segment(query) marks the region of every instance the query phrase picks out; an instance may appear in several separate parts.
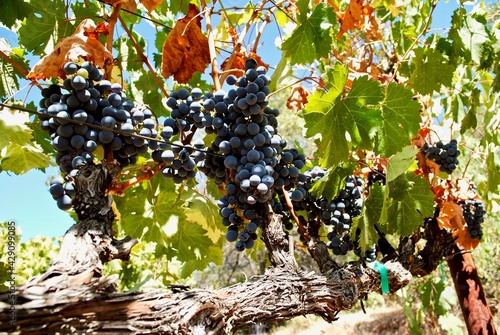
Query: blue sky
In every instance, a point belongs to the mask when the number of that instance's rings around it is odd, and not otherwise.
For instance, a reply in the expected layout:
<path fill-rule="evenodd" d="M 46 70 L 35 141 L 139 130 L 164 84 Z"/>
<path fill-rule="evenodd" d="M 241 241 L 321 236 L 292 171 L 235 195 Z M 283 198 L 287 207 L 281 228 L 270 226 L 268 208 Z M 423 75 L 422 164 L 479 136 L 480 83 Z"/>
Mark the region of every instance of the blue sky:
<path fill-rule="evenodd" d="M 13 220 L 22 231 L 24 241 L 39 234 L 56 237 L 62 236 L 74 222 L 68 214 L 58 209 L 48 190 L 47 181 L 50 177 L 58 174 L 58 167 L 51 167 L 44 173 L 40 171 L 31 171 L 24 175 L 17 175 L 0 172 L 0 222 Z M 457 1 L 451 0 L 447 2 L 440 1 L 435 12 L 432 28 L 445 28 L 450 26 L 452 12 L 458 7 Z M 277 50 L 273 47 L 268 48 L 276 36 L 269 36 L 264 42 L 267 46 L 259 50 L 267 49 L 267 53 L 262 58 L 272 66 L 276 66 L 280 56 L 273 54 L 272 50 Z M 0 38 L 7 38 L 12 46 L 17 46 L 15 36 L 0 28 Z M 152 36 L 143 35 L 146 39 L 150 38 L 149 44 L 154 46 L 154 41 Z M 40 98 L 35 95 L 32 99 L 37 100 Z M 29 65 L 34 66 L 34 61 Z M 271 33 L 272 29 L 267 29 Z"/>

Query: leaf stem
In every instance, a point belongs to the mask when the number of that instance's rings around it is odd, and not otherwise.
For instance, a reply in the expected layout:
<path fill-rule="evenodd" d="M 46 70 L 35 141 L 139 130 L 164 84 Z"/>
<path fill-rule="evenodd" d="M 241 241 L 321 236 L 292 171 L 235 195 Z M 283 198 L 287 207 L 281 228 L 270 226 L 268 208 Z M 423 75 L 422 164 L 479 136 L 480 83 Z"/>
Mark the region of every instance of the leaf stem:
<path fill-rule="evenodd" d="M 10 57 L 1 50 L 0 51 L 0 58 L 4 59 L 20 72 L 25 78 L 27 77 L 28 73 L 23 67 L 16 62 Z M 40 84 L 33 80 L 31 82 L 35 85 L 41 90 L 42 88 Z"/>
<path fill-rule="evenodd" d="M 264 0 L 260 5 L 260 7 L 254 10 L 250 18 L 240 34 L 238 40 L 234 46 L 233 51 L 230 57 L 223 70 L 223 73 L 220 79 L 220 82 L 224 82 L 225 78 L 231 73 L 228 71 L 232 66 L 235 59 L 237 55 L 240 51 L 243 44 L 245 38 L 251 26 L 258 15 L 263 9 L 268 0 Z"/>
<path fill-rule="evenodd" d="M 219 77 L 219 70 L 217 61 L 216 56 L 217 58 L 217 53 L 215 48 L 214 35 L 212 26 L 211 17 L 212 8 L 208 8 L 205 0 L 202 0 L 201 2 L 205 19 L 206 28 L 209 47 L 211 67 L 212 68 L 211 75 L 213 79 L 214 83 L 214 87 L 216 91 L 220 90 L 222 86 L 221 83 L 222 82 Z"/>
<path fill-rule="evenodd" d="M 169 95 L 165 88 L 163 83 L 159 78 L 155 70 L 143 52 L 141 48 L 138 44 L 134 37 L 121 16 L 118 16 L 122 26 L 130 38 L 130 40 L 140 57 L 143 62 L 147 66 L 150 71 L 153 78 L 164 95 L 165 97 L 169 97 Z"/>

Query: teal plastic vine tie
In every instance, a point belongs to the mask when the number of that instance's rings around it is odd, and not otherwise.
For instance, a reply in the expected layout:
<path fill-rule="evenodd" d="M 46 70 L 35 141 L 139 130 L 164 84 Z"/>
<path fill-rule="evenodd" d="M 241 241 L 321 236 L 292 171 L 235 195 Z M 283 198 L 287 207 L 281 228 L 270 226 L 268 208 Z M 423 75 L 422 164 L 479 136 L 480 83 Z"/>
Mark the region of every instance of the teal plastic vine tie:
<path fill-rule="evenodd" d="M 445 275 L 445 271 L 444 267 L 443 262 L 440 262 L 441 278 L 442 281 L 444 282 L 446 280 Z"/>
<path fill-rule="evenodd" d="M 389 288 L 389 284 L 387 270 L 384 264 L 383 263 L 375 262 L 374 265 L 374 269 L 378 271 L 380 273 L 381 279 L 381 285 L 382 293 L 386 294 L 391 292 L 390 291 Z"/>

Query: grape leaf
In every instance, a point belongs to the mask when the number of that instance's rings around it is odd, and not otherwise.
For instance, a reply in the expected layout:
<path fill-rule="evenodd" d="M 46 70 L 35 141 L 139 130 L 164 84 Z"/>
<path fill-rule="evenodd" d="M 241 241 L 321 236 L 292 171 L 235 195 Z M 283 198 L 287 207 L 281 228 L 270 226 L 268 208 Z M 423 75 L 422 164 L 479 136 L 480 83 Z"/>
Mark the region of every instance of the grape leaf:
<path fill-rule="evenodd" d="M 162 60 L 162 75 L 167 78 L 173 75 L 175 80 L 180 83 L 187 83 L 195 72 L 204 72 L 206 66 L 210 61 L 210 55 L 207 37 L 202 33 L 199 13 L 199 9 L 194 4 L 190 4 L 188 14 L 183 18 L 179 19 L 168 36 L 163 47 Z"/>
<path fill-rule="evenodd" d="M 69 61 L 78 62 L 80 58 L 90 61 L 96 66 L 103 68 L 106 72 L 114 66 L 113 55 L 101 43 L 94 35 L 89 35 L 89 33 L 94 33 L 99 27 L 90 19 L 84 19 L 77 28 L 74 34 L 59 41 L 52 52 L 41 59 L 28 74 L 28 79 L 65 78 L 66 76 L 62 65 Z"/>
<path fill-rule="evenodd" d="M 486 160 L 488 174 L 487 172 L 487 179 L 488 189 L 493 193 L 498 193 L 500 182 L 500 169 L 498 168 L 499 164 L 498 159 L 498 153 L 495 153 L 491 146 L 490 147 Z M 495 162 L 495 157 L 497 158 L 497 162 Z"/>
<path fill-rule="evenodd" d="M 134 90 L 136 99 L 143 102 L 144 104 L 148 105 L 157 117 L 170 115 L 169 113 L 165 106 L 166 106 L 165 97 L 162 93 L 157 84 L 152 74 L 148 71 L 141 70 L 142 74 L 138 79 L 133 81 L 133 85 L 138 89 Z"/>
<path fill-rule="evenodd" d="M 225 235 L 224 231 L 220 229 L 221 226 L 220 221 L 219 208 L 213 201 L 197 193 L 191 191 L 189 192 L 185 192 L 182 197 L 186 211 L 185 215 L 188 221 L 198 224 L 207 231 L 207 236 L 211 239 L 214 244 L 218 242 Z"/>
<path fill-rule="evenodd" d="M 335 166 L 348 159 L 350 151 L 355 147 L 369 150 L 373 148 L 372 133 L 376 126 L 381 120 L 380 110 L 374 107 L 383 99 L 381 86 L 379 82 L 372 81 L 365 75 L 353 81 L 351 90 L 345 98 L 341 99 L 338 90 L 331 90 L 327 93 L 318 91 L 308 97 L 308 103 L 301 115 L 305 119 L 306 137 L 313 137 L 320 133 L 321 139 L 318 144 L 318 150 L 317 154 L 321 159 L 323 166 Z M 336 77 L 341 76 L 340 72 Z"/>
<path fill-rule="evenodd" d="M 38 0 L 34 1 L 30 1 L 30 5 L 33 5 L 33 10 L 37 13 L 31 13 L 23 22 L 19 30 L 19 41 L 27 50 L 39 55 L 42 54 L 48 42 L 53 35 L 55 27 L 58 27 L 59 23 L 64 22 L 66 10 L 65 3 L 63 0 L 46 1 L 44 0 Z"/>
<path fill-rule="evenodd" d="M 30 144 L 22 146 L 16 143 L 13 143 L 8 146 L 6 152 L 1 159 L 1 169 L 5 171 L 10 171 L 16 174 L 23 174 L 33 169 L 43 169 L 51 165 L 50 158 L 42 152 L 42 150 Z"/>
<path fill-rule="evenodd" d="M 353 166 L 347 165 L 342 166 L 337 166 L 329 170 L 324 176 L 314 183 L 312 189 L 311 187 L 310 193 L 314 195 L 318 198 L 322 196 L 330 201 L 334 199 L 340 192 L 344 188 L 345 184 L 345 179 L 353 170 Z"/>
<path fill-rule="evenodd" d="M 417 101 L 413 100 L 413 95 L 411 90 L 391 82 L 386 89 L 386 94 L 381 104 L 382 116 L 382 127 L 377 133 L 377 142 L 375 146 L 375 152 L 384 157 L 388 157 L 395 154 L 403 148 L 406 144 L 410 144 L 410 138 L 416 135 L 420 127 L 421 117 L 419 112 L 422 107 Z"/>
<path fill-rule="evenodd" d="M 389 158 L 387 169 L 386 182 L 389 182 L 395 179 L 399 176 L 407 171 L 410 167 L 410 166 L 416 162 L 416 155 L 418 151 L 413 145 L 409 145 L 404 147 L 402 151 L 397 153 Z"/>
<path fill-rule="evenodd" d="M 33 10 L 32 6 L 28 3 L 22 0 L 21 1 L 17 0 L 2 0 L 2 9 L 0 12 L 0 22 L 4 24 L 7 28 L 11 28 L 15 24 L 17 20 L 22 20 L 27 17 L 31 14 Z"/>
<path fill-rule="evenodd" d="M 379 227 L 382 232 L 389 234 L 398 234 L 401 236 L 407 236 L 414 232 L 423 222 L 424 217 L 432 217 L 434 213 L 434 196 L 430 189 L 429 183 L 424 179 L 411 173 L 407 173 L 397 177 L 397 178 L 387 184 L 384 197 L 384 204 L 379 222 Z"/>
<path fill-rule="evenodd" d="M 376 183 L 371 186 L 369 195 L 363 205 L 363 211 L 362 215 L 353 219 L 353 224 L 351 228 L 351 236 L 356 236 L 356 230 L 360 228 L 360 233 L 358 242 L 363 254 L 367 250 L 371 249 L 373 245 L 377 243 L 379 237 L 375 227 L 379 223 L 380 215 L 382 209 L 384 197 L 384 190 L 385 186 L 380 185 L 379 183 Z"/>
<path fill-rule="evenodd" d="M 447 86 L 448 87 L 452 85 L 453 75 L 456 67 L 448 63 L 448 61 L 440 51 L 430 48 L 417 48 L 414 50 L 415 56 L 413 66 L 413 71 L 409 79 L 410 85 L 419 93 L 423 95 L 431 94 L 435 91 L 439 92 L 441 85 Z"/>
<path fill-rule="evenodd" d="M 151 180 L 128 190 L 125 197 L 115 199 L 120 215 L 120 224 L 126 234 L 136 238 L 141 238 L 147 242 L 155 242 L 165 246 L 170 258 L 174 257 L 180 261 L 187 263 L 186 268 L 182 273 L 189 275 L 193 269 L 202 269 L 212 262 L 221 262 L 221 253 L 214 252 L 214 246 L 220 249 L 223 233 L 217 230 L 214 219 L 214 205 L 203 203 L 190 192 L 180 197 L 173 180 L 157 176 Z M 189 207 L 185 206 L 184 200 L 188 200 Z"/>
<path fill-rule="evenodd" d="M 144 182 L 128 190 L 125 197 L 115 197 L 116 206 L 120 215 L 120 224 L 125 233 L 135 238 L 142 238 L 148 242 L 155 242 L 167 246 L 170 238 L 176 233 L 178 223 L 186 219 L 175 185 L 172 180 L 158 176 L 148 182 Z"/>
<path fill-rule="evenodd" d="M 323 57 L 327 57 L 331 50 L 331 45 L 333 41 L 332 37 L 331 28 L 336 22 L 336 17 L 333 8 L 329 7 L 325 4 L 321 3 L 315 7 L 311 15 L 308 18 L 305 13 L 301 13 L 298 17 L 299 23 L 290 36 L 286 39 L 281 48 L 287 58 L 289 58 L 292 65 L 297 64 L 304 64 L 311 63 L 316 59 Z"/>
<path fill-rule="evenodd" d="M 454 13 L 452 17 L 452 27 L 449 33 L 449 37 L 453 42 L 454 57 L 460 56 L 464 58 L 465 62 L 473 62 L 479 65 L 481 62 L 482 54 L 489 49 L 483 49 L 483 45 L 487 42 L 489 42 L 493 39 L 487 29 L 487 23 L 485 17 L 481 17 L 480 14 L 467 14 L 464 8 L 459 8 Z"/>

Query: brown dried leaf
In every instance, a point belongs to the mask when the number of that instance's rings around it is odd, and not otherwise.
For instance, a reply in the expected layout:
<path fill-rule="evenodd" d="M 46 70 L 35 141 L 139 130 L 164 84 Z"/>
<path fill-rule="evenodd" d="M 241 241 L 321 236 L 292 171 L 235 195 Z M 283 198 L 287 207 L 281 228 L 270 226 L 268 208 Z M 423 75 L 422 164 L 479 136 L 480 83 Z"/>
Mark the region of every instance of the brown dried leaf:
<path fill-rule="evenodd" d="M 442 203 L 440 207 L 439 216 L 438 215 L 437 220 L 440 230 L 444 228 L 453 230 L 455 229 L 462 230 L 465 225 L 465 221 L 463 217 L 463 211 L 461 207 L 456 203 L 447 201 L 449 202 Z"/>
<path fill-rule="evenodd" d="M 257 62 L 258 66 L 262 66 L 269 70 L 269 65 L 263 62 L 260 56 L 253 52 L 253 51 L 248 54 L 244 51 L 243 51 L 236 54 L 234 59 L 232 63 L 228 69 L 227 65 L 230 59 L 231 58 L 226 58 L 221 65 L 221 71 L 232 72 L 231 70 L 235 70 L 234 72 L 238 72 L 245 71 L 245 61 L 250 58 L 253 58 Z"/>
<path fill-rule="evenodd" d="M 163 47 L 162 66 L 162 75 L 167 78 L 173 75 L 175 80 L 180 83 L 187 83 L 191 78 L 195 72 L 204 72 L 206 66 L 210 61 L 210 57 L 208 41 L 207 37 L 202 33 L 199 13 L 199 9 L 194 5 L 190 3 L 188 14 L 183 18 L 179 19 L 168 36 Z"/>
<path fill-rule="evenodd" d="M 67 78 L 62 66 L 68 61 L 77 62 L 81 59 L 92 62 L 96 66 L 104 69 L 106 72 L 112 68 L 113 64 L 113 56 L 101 43 L 97 38 L 98 33 L 102 30 L 102 26 L 97 27 L 91 19 L 84 19 L 77 28 L 74 34 L 59 41 L 52 52 L 41 59 L 28 74 L 27 78 L 31 80 L 53 78 Z"/>
<path fill-rule="evenodd" d="M 141 3 L 145 6 L 149 13 L 150 13 L 156 9 L 156 7 L 160 5 L 163 1 L 164 0 L 140 0 Z"/>
<path fill-rule="evenodd" d="M 339 40 L 343 34 L 350 30 L 357 28 L 364 29 L 369 40 L 379 39 L 382 37 L 380 33 L 378 24 L 374 15 L 373 16 L 374 9 L 368 4 L 363 4 L 365 0 L 350 0 L 348 7 L 344 13 L 337 13 L 337 16 L 341 24 L 338 36 Z M 366 27 L 365 26 L 365 18 L 367 18 Z"/>
<path fill-rule="evenodd" d="M 309 91 L 301 86 L 295 86 L 287 100 L 286 104 L 287 108 L 297 113 L 298 111 L 302 110 L 307 102 L 307 97 L 312 93 Z"/>

